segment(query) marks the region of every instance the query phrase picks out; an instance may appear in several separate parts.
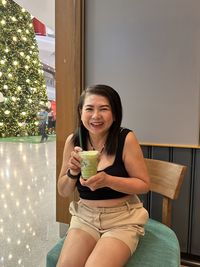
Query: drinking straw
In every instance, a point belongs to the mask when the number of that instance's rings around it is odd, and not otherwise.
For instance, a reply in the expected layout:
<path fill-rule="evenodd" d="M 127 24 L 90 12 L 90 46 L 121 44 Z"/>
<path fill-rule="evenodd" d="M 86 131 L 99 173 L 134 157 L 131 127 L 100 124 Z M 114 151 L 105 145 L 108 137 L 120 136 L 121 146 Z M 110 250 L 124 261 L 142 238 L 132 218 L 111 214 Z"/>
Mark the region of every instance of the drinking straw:
<path fill-rule="evenodd" d="M 82 135 L 81 132 L 81 127 L 79 127 L 78 131 L 79 139 L 79 143 L 81 148 L 83 149 Z"/>

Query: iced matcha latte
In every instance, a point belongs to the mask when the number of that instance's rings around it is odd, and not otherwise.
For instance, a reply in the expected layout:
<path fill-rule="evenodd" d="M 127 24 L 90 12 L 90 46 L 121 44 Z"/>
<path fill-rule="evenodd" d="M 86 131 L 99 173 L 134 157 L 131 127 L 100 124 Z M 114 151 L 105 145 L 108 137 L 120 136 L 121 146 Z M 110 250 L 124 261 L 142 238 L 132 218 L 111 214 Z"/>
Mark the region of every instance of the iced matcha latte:
<path fill-rule="evenodd" d="M 95 150 L 90 150 L 92 151 L 83 151 L 79 152 L 79 154 L 81 158 L 81 175 L 83 179 L 87 179 L 96 174 L 97 173 L 97 169 L 99 154 L 99 152 Z"/>

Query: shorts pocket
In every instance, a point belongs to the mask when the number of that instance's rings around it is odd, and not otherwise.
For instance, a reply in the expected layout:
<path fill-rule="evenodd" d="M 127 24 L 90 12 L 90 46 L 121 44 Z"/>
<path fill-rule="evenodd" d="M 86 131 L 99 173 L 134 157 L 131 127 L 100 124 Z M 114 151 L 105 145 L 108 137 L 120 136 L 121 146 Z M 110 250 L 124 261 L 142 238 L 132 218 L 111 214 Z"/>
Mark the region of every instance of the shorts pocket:
<path fill-rule="evenodd" d="M 135 224 L 137 225 L 141 225 L 143 226 L 148 221 L 149 217 L 148 211 L 145 208 L 141 207 L 142 208 L 138 208 L 131 210 L 132 220 L 132 222 L 135 226 Z"/>

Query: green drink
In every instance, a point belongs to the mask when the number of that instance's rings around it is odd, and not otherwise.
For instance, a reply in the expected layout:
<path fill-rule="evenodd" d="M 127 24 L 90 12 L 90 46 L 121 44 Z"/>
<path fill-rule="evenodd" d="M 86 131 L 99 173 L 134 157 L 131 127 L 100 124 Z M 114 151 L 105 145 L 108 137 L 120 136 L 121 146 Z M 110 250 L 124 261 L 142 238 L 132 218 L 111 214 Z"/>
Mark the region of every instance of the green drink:
<path fill-rule="evenodd" d="M 95 150 L 90 150 L 92 151 L 83 151 L 79 152 L 79 154 L 81 158 L 81 175 L 83 179 L 87 179 L 96 174 L 97 173 L 97 169 L 99 154 L 99 152 Z"/>

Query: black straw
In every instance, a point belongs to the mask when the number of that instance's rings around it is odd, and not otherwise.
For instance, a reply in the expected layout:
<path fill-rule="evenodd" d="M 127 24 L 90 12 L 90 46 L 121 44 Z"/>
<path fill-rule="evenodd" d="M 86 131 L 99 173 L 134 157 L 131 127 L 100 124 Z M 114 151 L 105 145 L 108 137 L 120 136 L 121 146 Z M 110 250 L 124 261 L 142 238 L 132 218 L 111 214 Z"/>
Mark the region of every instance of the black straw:
<path fill-rule="evenodd" d="M 82 135 L 81 130 L 81 125 L 78 130 L 79 140 L 80 147 L 83 149 Z"/>

